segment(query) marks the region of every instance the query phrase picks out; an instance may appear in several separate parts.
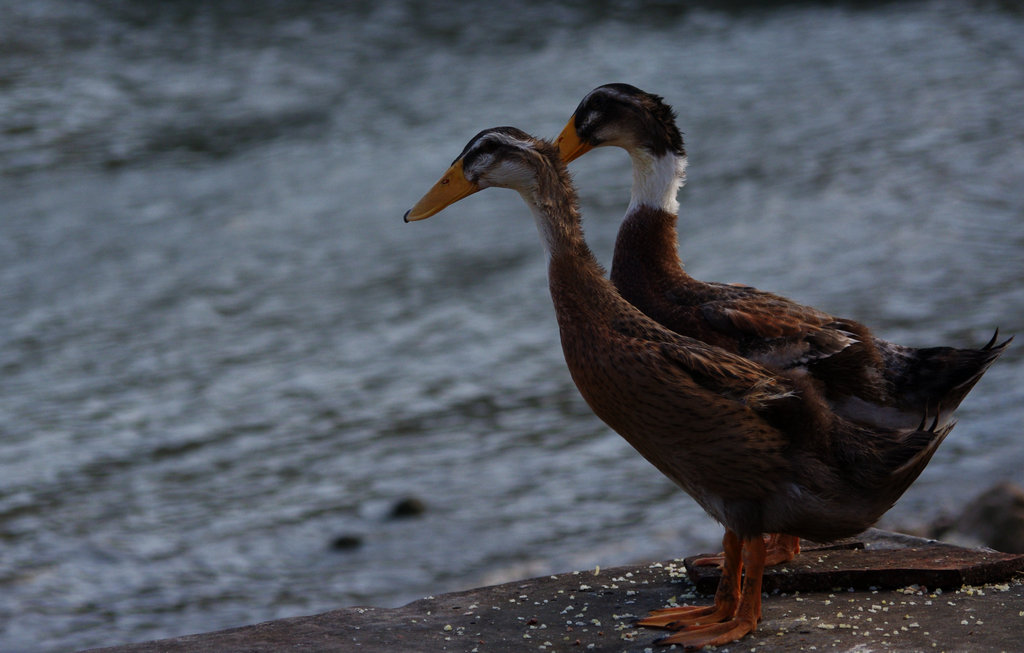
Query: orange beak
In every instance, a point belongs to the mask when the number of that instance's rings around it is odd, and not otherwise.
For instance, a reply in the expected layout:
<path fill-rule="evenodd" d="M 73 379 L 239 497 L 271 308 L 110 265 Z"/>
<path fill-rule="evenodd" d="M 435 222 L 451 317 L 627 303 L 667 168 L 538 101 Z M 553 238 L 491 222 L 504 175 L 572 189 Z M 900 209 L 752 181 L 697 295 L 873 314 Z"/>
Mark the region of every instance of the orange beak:
<path fill-rule="evenodd" d="M 591 150 L 593 146 L 585 142 L 580 139 L 575 127 L 575 115 L 573 115 L 568 122 L 556 140 L 556 144 L 559 148 L 560 155 L 563 161 L 567 164 Z"/>
<path fill-rule="evenodd" d="M 464 174 L 462 160 L 458 159 L 444 174 L 441 178 L 404 216 L 404 222 L 416 221 L 428 218 L 454 203 L 482 189 L 467 180 Z"/>

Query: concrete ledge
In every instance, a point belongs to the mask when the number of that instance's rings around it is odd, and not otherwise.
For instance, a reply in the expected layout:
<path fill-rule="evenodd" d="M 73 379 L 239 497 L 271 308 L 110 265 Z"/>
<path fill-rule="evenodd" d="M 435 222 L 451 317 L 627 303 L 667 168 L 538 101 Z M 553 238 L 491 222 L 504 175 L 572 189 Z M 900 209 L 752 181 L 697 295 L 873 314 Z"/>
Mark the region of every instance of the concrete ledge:
<path fill-rule="evenodd" d="M 1019 650 L 1024 624 L 1024 585 L 1020 578 L 1024 557 L 961 547 L 874 530 L 840 548 L 807 550 L 790 564 L 771 570 L 765 585 L 785 579 L 786 592 L 776 587 L 763 602 L 763 620 L 757 632 L 721 651 L 823 651 L 916 651 L 933 650 L 980 651 Z M 569 573 L 425 598 L 396 609 L 357 607 L 209 633 L 91 651 L 109 653 L 235 652 L 440 651 L 661 651 L 652 642 L 665 632 L 632 627 L 633 619 L 672 602 L 710 602 L 689 578 L 683 562 L 673 561 Z M 960 577 L 949 570 L 963 568 L 976 585 L 942 588 L 927 581 L 957 582 Z M 857 585 L 877 581 L 877 588 L 838 586 L 820 589 L 823 577 L 834 581 L 853 578 Z M 872 562 L 899 559 L 901 564 L 876 569 Z M 801 578 L 811 582 L 811 591 L 799 590 Z M 919 569 L 912 566 L 914 560 L 926 562 Z"/>

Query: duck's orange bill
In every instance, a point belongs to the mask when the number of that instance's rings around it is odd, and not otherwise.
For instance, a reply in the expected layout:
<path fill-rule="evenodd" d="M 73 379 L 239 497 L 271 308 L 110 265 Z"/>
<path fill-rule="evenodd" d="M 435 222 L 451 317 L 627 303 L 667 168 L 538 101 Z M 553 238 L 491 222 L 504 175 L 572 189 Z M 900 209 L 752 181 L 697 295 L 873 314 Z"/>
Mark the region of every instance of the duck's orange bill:
<path fill-rule="evenodd" d="M 405 222 L 415 221 L 428 218 L 454 203 L 482 189 L 465 179 L 462 162 L 460 158 L 449 168 L 441 178 L 404 216 Z"/>
<path fill-rule="evenodd" d="M 581 140 L 579 137 L 575 127 L 575 115 L 573 115 L 568 122 L 556 140 L 556 144 L 559 148 L 560 157 L 566 164 L 581 156 L 593 148 L 593 146 Z"/>

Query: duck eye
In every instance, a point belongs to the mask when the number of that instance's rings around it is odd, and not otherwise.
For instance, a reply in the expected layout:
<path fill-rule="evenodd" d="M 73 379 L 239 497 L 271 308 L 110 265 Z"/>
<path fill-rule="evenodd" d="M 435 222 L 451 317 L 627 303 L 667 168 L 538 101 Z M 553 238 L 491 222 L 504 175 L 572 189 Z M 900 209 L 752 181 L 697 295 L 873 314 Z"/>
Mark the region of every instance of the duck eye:
<path fill-rule="evenodd" d="M 600 113 L 598 109 L 592 107 L 582 114 L 577 114 L 576 123 L 577 132 L 582 136 L 588 136 L 594 130 L 599 119 Z"/>
<path fill-rule="evenodd" d="M 495 139 L 488 139 L 480 143 L 469 152 L 463 159 L 463 165 L 467 178 L 476 181 L 487 170 L 496 166 L 502 160 L 508 156 L 508 152 L 505 148 L 505 144 Z"/>
<path fill-rule="evenodd" d="M 479 146 L 476 150 L 476 155 L 487 155 L 491 154 L 497 150 L 500 144 L 493 140 L 487 140 Z"/>
<path fill-rule="evenodd" d="M 488 139 L 473 148 L 463 156 L 464 166 L 468 167 L 478 160 L 482 158 L 488 157 L 494 153 L 500 145 L 493 140 Z"/>

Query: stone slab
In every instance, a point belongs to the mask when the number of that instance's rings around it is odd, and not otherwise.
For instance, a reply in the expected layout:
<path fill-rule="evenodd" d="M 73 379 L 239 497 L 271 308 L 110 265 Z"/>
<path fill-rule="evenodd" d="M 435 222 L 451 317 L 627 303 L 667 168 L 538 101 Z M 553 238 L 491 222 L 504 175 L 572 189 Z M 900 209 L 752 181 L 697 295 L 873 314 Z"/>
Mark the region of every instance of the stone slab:
<path fill-rule="evenodd" d="M 653 645 L 663 631 L 634 627 L 634 621 L 649 610 L 675 603 L 708 603 L 709 598 L 698 593 L 681 559 L 614 568 L 572 572 L 424 598 L 399 608 L 356 607 L 220 631 L 95 650 L 91 653 L 266 653 L 286 651 L 317 653 L 357 651 L 462 651 L 466 652 L 581 651 L 637 653 L 674 650 Z M 1008 578 L 979 587 L 971 586 L 947 590 L 922 588 L 920 577 L 907 576 L 909 585 L 896 589 L 856 589 L 852 591 L 774 590 L 763 600 L 763 620 L 755 633 L 715 651 L 873 651 L 1019 651 L 1024 627 L 1024 581 Z M 860 540 L 865 549 L 895 552 L 907 548 L 926 548 L 919 539 L 877 531 Z M 818 551 L 802 554 L 811 570 L 818 566 Z"/>

